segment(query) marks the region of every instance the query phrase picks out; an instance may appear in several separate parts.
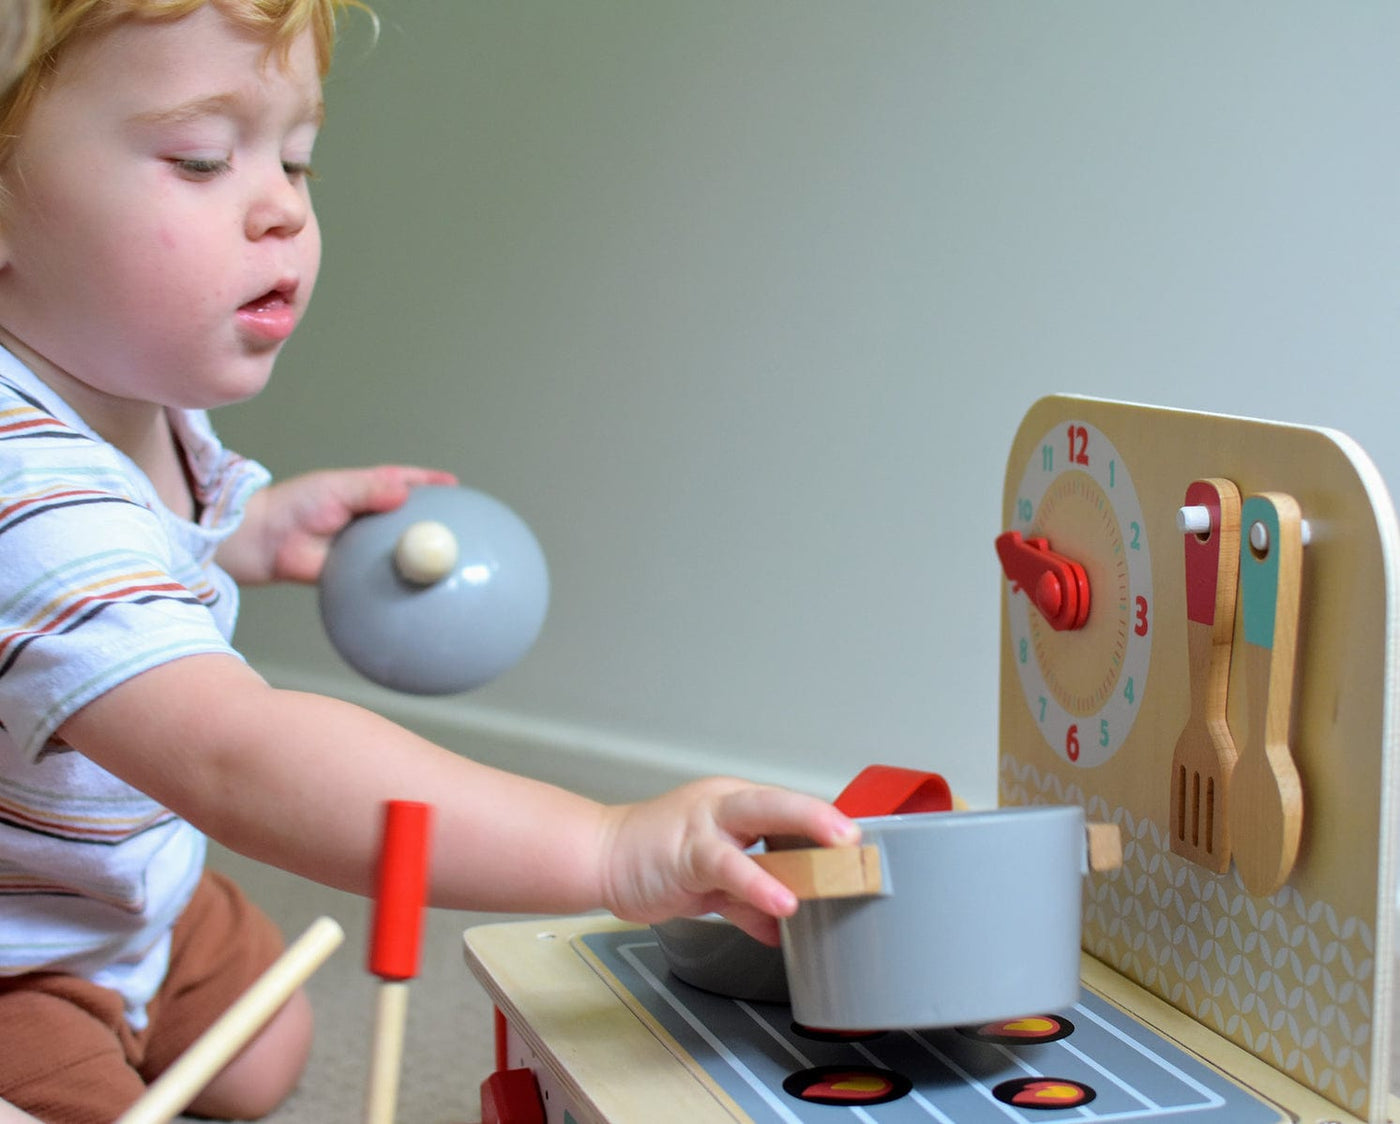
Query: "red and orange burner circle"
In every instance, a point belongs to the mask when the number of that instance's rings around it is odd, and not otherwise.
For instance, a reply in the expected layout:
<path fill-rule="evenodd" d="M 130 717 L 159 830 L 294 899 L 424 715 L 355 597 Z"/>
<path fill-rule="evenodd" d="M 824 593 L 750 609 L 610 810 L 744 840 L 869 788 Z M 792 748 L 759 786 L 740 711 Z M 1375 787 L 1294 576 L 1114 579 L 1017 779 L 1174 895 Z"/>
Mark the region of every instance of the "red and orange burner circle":
<path fill-rule="evenodd" d="M 905 1096 L 912 1089 L 912 1082 L 901 1074 L 874 1066 L 848 1065 L 829 1065 L 805 1069 L 792 1074 L 783 1081 L 783 1088 L 786 1093 L 807 1103 L 841 1106 L 867 1106 L 889 1102 Z"/>
<path fill-rule="evenodd" d="M 1032 1045 L 1053 1042 L 1067 1037 L 1074 1032 L 1074 1025 L 1067 1017 L 1047 1014 L 1002 1020 L 959 1029 L 964 1036 L 993 1045 Z"/>
<path fill-rule="evenodd" d="M 1021 1108 L 1052 1110 L 1075 1108 L 1088 1104 L 1096 1098 L 1096 1092 L 1090 1087 L 1074 1080 L 1047 1076 L 1018 1078 L 1001 1083 L 993 1088 L 993 1096 L 1003 1103 Z"/>

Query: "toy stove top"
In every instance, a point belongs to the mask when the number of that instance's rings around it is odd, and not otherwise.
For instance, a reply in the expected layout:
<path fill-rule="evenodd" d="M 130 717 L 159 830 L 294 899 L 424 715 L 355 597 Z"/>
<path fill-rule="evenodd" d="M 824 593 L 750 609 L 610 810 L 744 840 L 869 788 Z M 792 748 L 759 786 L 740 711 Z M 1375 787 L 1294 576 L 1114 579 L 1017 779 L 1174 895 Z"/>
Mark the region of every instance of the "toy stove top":
<path fill-rule="evenodd" d="M 587 933 L 575 939 L 575 948 L 619 997 L 648 1021 L 678 1059 L 755 1124 L 802 1124 L 836 1119 L 838 1114 L 871 1124 L 1005 1124 L 1009 1121 L 1173 1121 L 1230 1124 L 1276 1124 L 1290 1117 L 1087 989 L 1072 1009 L 976 1027 L 850 1035 L 815 1031 L 794 1025 L 787 1005 L 737 1000 L 700 990 L 671 975 L 659 945 L 649 931 Z"/>

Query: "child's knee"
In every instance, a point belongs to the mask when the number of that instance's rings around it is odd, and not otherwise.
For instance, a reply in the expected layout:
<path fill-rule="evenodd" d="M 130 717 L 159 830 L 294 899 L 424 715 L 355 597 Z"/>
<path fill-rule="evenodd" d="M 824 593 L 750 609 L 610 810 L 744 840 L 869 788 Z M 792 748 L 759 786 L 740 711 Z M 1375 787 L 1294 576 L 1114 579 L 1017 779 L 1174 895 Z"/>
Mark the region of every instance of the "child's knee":
<path fill-rule="evenodd" d="M 296 1088 L 309 1056 L 313 1034 L 313 1021 L 310 1004 L 304 992 L 298 991 L 251 1042 L 226 1066 L 192 1102 L 188 1110 L 192 1114 L 226 1119 L 247 1120 L 259 1119 L 274 1110 Z"/>

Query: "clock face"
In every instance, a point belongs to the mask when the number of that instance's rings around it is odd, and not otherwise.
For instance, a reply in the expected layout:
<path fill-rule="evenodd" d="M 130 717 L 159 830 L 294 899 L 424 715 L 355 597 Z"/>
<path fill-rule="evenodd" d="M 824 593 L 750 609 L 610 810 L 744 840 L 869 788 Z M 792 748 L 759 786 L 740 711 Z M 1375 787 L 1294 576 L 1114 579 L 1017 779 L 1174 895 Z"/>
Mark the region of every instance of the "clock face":
<path fill-rule="evenodd" d="M 1141 508 L 1125 461 L 1103 433 L 1088 423 L 1070 420 L 1048 432 L 1032 453 L 1016 492 L 1012 528 L 1026 540 L 1047 539 L 1049 550 L 1082 566 L 1089 584 L 1090 609 L 1081 626 L 1056 630 L 1023 590 L 1005 579 L 1012 654 L 1030 713 L 1051 748 L 1071 763 L 1085 767 L 1104 763 L 1121 747 L 1133 725 L 1146 686 L 1154 621 L 1149 549 Z"/>

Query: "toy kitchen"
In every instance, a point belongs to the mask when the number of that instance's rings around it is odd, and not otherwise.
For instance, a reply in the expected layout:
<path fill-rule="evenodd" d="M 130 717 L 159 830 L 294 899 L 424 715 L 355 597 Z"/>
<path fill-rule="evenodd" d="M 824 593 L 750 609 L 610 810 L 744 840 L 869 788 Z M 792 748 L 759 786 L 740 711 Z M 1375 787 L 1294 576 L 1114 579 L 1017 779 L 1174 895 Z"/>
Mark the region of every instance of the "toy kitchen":
<path fill-rule="evenodd" d="M 1325 429 L 1067 396 L 1040 399 L 1026 413 L 1008 453 L 1000 533 L 986 554 L 1002 575 L 997 809 L 929 811 L 891 804 L 892 821 L 938 820 L 956 858 L 900 870 L 902 843 L 868 819 L 865 888 L 805 893 L 774 968 L 752 957 L 733 986 L 694 976 L 666 932 L 597 916 L 476 926 L 464 935 L 467 963 L 496 1005 L 497 1069 L 482 1085 L 483 1122 L 554 1124 L 856 1121 L 985 1124 L 1021 1121 L 1372 1122 L 1400 1119 L 1390 1088 L 1396 790 L 1396 516 L 1378 471 L 1350 438 Z M 1120 855 L 1097 870 L 1035 833 L 1013 839 L 1007 825 L 1071 816 L 1056 838 L 1084 850 L 1086 825 L 1110 827 Z M 923 933 L 906 920 L 866 922 L 898 901 L 918 900 Z M 827 1010 L 805 992 L 838 974 L 842 999 Z M 910 951 L 885 949 L 885 931 L 897 927 Z M 722 934 L 727 923 L 693 919 L 696 932 Z M 1067 969 L 1070 988 L 1037 986 Z M 1009 979 L 1010 999 L 990 998 Z"/>

